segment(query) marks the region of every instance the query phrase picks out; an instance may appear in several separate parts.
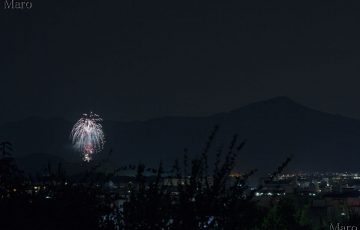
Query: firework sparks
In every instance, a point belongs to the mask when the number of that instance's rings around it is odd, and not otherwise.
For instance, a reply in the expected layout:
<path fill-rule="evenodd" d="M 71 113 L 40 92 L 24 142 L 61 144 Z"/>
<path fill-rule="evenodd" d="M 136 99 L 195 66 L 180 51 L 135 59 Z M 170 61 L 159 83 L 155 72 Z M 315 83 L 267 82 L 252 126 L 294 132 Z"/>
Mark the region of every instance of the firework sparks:
<path fill-rule="evenodd" d="M 91 161 L 93 154 L 99 152 L 103 149 L 104 141 L 105 141 L 101 123 L 102 119 L 98 115 L 91 112 L 90 114 L 83 114 L 83 116 L 74 126 L 71 132 L 72 143 L 73 143 L 75 149 L 83 154 L 83 160 L 88 162 Z"/>

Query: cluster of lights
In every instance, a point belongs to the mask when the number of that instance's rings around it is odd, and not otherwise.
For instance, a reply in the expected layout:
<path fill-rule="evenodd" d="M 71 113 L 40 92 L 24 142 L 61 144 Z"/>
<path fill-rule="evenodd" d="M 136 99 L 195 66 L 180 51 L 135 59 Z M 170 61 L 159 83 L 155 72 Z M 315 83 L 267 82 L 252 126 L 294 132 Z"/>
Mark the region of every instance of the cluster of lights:
<path fill-rule="evenodd" d="M 260 196 L 284 196 L 286 195 L 285 191 L 284 193 L 275 193 L 269 192 L 265 193 L 261 192 L 257 192 L 256 191 L 255 196 L 259 197 Z"/>

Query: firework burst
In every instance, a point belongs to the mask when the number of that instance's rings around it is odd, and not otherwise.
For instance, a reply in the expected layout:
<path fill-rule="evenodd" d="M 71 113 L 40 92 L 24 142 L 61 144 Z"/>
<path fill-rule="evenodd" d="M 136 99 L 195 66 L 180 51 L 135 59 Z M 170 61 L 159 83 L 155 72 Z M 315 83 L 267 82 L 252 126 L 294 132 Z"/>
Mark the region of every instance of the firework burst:
<path fill-rule="evenodd" d="M 83 160 L 88 162 L 92 159 L 92 155 L 95 153 L 100 152 L 103 148 L 105 140 L 104 135 L 101 124 L 102 120 L 98 115 L 91 112 L 90 114 L 83 114 L 83 116 L 74 126 L 71 132 L 71 138 L 75 149 L 83 154 Z"/>

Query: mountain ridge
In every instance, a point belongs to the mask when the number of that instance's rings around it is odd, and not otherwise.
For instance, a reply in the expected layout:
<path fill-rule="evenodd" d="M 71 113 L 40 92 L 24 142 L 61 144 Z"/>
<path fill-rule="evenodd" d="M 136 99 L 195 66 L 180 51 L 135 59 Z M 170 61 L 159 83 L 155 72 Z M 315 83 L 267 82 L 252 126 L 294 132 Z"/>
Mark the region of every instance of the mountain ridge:
<path fill-rule="evenodd" d="M 359 149 L 360 137 L 360 120 L 319 111 L 304 106 L 286 97 L 277 97 L 272 99 L 249 104 L 237 109 L 208 116 L 196 117 L 182 117 L 170 116 L 143 121 L 121 122 L 104 120 L 103 126 L 107 141 L 104 151 L 96 157 L 100 158 L 113 148 L 114 152 L 111 161 L 114 167 L 129 163 L 145 162 L 151 166 L 157 165 L 161 161 L 170 166 L 174 160 L 182 157 L 184 148 L 189 149 L 189 154 L 193 157 L 200 153 L 212 128 L 216 125 L 220 125 L 220 130 L 213 144 L 213 148 L 210 154 L 210 160 L 220 145 L 227 145 L 236 132 L 241 139 L 246 139 L 247 143 L 244 150 L 240 154 L 237 163 L 239 170 L 248 170 L 258 168 L 268 171 L 275 168 L 288 156 L 293 155 L 294 159 L 289 170 L 307 170 L 318 171 L 341 170 L 359 170 L 355 162 L 360 159 Z M 68 162 L 77 162 L 81 160 L 80 154 L 73 151 L 69 137 L 73 123 L 62 118 L 50 119 L 32 119 L 0 125 L 0 138 L 13 142 L 15 150 L 14 157 L 22 158 L 32 153 L 49 153 Z"/>

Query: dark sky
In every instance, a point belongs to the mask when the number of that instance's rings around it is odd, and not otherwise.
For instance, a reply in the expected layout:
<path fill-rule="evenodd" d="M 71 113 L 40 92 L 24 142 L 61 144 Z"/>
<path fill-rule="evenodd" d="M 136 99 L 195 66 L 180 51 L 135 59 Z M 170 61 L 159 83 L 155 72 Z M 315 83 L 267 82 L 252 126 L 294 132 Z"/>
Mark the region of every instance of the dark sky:
<path fill-rule="evenodd" d="M 21 119 L 31 116 L 75 118 L 91 109 L 107 119 L 120 120 L 145 119 L 169 115 L 203 115 L 232 110 L 248 103 L 277 96 L 288 96 L 301 103 L 322 110 L 360 118 L 360 9 L 355 1 L 258 1 L 254 0 L 240 1 L 183 0 L 179 1 L 123 0 L 94 1 L 86 0 L 33 0 L 33 9 L 26 11 L 3 10 L 3 0 L 0 0 L 0 58 L 1 63 L 0 74 L 0 122 Z"/>

